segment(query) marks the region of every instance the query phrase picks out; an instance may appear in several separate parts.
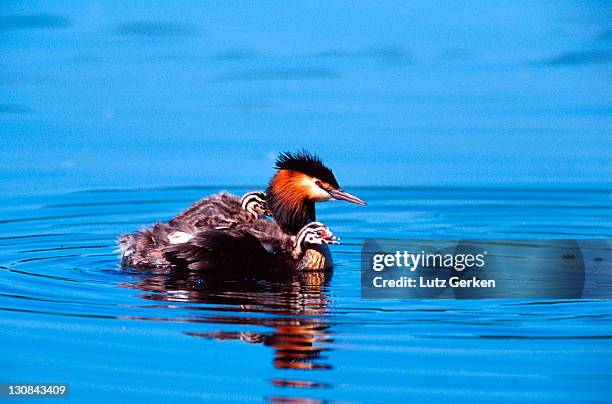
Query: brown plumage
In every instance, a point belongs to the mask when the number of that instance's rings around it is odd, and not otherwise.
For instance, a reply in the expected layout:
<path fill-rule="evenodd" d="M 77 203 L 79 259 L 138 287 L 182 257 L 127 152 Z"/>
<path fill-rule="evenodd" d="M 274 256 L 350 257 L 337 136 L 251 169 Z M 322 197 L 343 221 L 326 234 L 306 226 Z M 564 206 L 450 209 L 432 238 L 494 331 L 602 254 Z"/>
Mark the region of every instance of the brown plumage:
<path fill-rule="evenodd" d="M 238 224 L 247 225 L 253 222 L 257 216 L 242 208 L 241 198 L 226 192 L 221 192 L 204 198 L 192 204 L 192 205 L 169 221 L 170 226 L 180 222 L 185 223 L 198 227 L 230 227 Z"/>
<path fill-rule="evenodd" d="M 216 269 L 251 272 L 263 271 L 267 272 L 282 271 L 294 269 L 321 269 L 331 267 L 331 257 L 328 250 L 324 244 L 335 244 L 335 238 L 327 227 L 317 222 L 310 223 L 295 236 L 288 235 L 274 222 L 262 218 L 254 221 L 248 230 L 238 228 L 230 229 L 204 229 L 197 233 L 187 242 L 170 246 L 164 250 L 163 257 L 176 267 L 185 267 L 191 270 L 212 270 Z M 315 234 L 315 240 L 308 240 L 305 234 L 310 232 L 314 234 L 321 230 L 324 234 Z M 313 260 L 313 251 L 318 251 L 318 256 Z"/>
<path fill-rule="evenodd" d="M 341 189 L 331 169 L 325 166 L 319 157 L 302 150 L 296 153 L 285 152 L 280 154 L 275 166 L 278 171 L 272 178 L 266 191 L 266 205 L 275 221 L 288 233 L 295 234 L 306 224 L 316 219 L 315 203 L 333 200 L 341 200 L 365 206 L 365 202 Z"/>
<path fill-rule="evenodd" d="M 251 226 L 258 217 L 252 209 L 243 209 L 243 202 L 248 195 L 257 194 L 256 192 L 249 193 L 241 198 L 226 192 L 223 192 L 200 199 L 167 223 L 159 223 L 136 232 L 122 236 L 119 240 L 119 246 L 122 253 L 122 266 L 136 268 L 159 271 L 163 271 L 173 266 L 164 256 L 167 248 L 177 243 L 182 239 L 186 239 L 205 231 L 216 231 L 229 230 L 237 226 L 242 228 Z"/>
<path fill-rule="evenodd" d="M 145 228 L 139 231 L 122 236 L 119 240 L 119 246 L 122 253 L 122 266 L 146 270 L 150 270 L 156 273 L 161 273 L 170 270 L 171 264 L 164 256 L 166 249 L 172 245 L 170 235 L 180 232 L 188 234 L 199 232 L 196 227 L 187 223 L 176 221 L 173 225 L 162 223 L 157 223 L 150 227 Z"/>
<path fill-rule="evenodd" d="M 299 229 L 306 224 L 316 220 L 315 206 L 314 201 L 310 199 L 310 190 L 304 178 L 304 174 L 295 171 L 285 170 L 280 170 L 271 180 L 267 190 L 267 205 L 271 212 L 276 222 L 287 232 L 291 234 L 296 234 Z"/>
<path fill-rule="evenodd" d="M 135 233 L 123 236 L 119 242 L 123 252 L 123 266 L 164 274 L 174 268 L 183 268 L 191 270 L 226 270 L 251 272 L 255 270 L 276 271 L 295 269 L 322 269 L 331 267 L 331 257 L 328 250 L 324 244 L 337 244 L 337 239 L 326 226 L 317 222 L 308 223 L 296 236 L 288 235 L 274 222 L 264 219 L 255 219 L 247 230 L 236 225 L 232 228 L 197 228 L 189 224 L 177 221 L 173 225 L 160 223 Z M 187 238 L 178 242 L 172 242 L 178 234 Z"/>

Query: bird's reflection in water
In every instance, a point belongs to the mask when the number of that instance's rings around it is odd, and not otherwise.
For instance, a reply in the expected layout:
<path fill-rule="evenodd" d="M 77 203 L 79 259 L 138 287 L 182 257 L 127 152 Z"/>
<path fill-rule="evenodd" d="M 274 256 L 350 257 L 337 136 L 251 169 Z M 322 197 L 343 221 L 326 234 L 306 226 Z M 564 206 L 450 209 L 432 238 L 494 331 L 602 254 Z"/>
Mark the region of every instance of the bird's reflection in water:
<path fill-rule="evenodd" d="M 262 344 L 274 349 L 273 365 L 278 368 L 307 370 L 318 369 L 329 369 L 324 352 L 330 349 L 331 340 L 327 312 L 329 302 L 325 289 L 331 278 L 331 271 L 302 271 L 291 274 L 268 276 L 264 279 L 249 279 L 243 276 L 229 279 L 211 274 L 204 276 L 200 273 L 181 271 L 172 274 L 156 275 L 138 275 L 138 281 L 123 285 L 144 291 L 143 299 L 170 302 L 186 302 L 199 304 L 188 308 L 208 313 L 185 318 L 186 322 L 201 322 L 213 324 L 236 324 L 236 331 L 185 332 L 187 335 L 223 341 L 231 340 L 254 344 Z M 271 382 L 276 386 L 288 387 L 315 388 L 327 387 L 322 384 L 303 380 L 284 380 L 276 379 Z M 241 330 L 252 326 L 262 326 L 270 328 L 270 332 L 256 332 Z M 209 315 L 211 311 L 225 313 L 220 315 Z"/>

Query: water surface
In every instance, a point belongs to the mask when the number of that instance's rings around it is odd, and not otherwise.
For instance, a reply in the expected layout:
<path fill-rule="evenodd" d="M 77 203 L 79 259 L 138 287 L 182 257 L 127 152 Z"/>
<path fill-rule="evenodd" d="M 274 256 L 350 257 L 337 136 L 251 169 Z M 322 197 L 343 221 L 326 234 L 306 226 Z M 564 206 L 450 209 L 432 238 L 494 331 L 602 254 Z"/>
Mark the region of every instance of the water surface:
<path fill-rule="evenodd" d="M 611 314 L 610 301 L 362 301 L 359 297 L 359 248 L 365 237 L 432 238 L 610 238 L 612 228 L 611 43 L 611 7 L 607 1 L 503 2 L 207 2 L 22 2 L 0 2 L 0 357 L 3 381 L 70 382 L 73 400 L 102 401 L 193 399 L 240 400 L 422 401 L 426 400 L 536 402 L 609 401 Z M 284 282 L 212 283 L 195 273 L 164 277 L 121 271 L 114 250 L 116 236 L 171 217 L 199 197 L 226 188 L 238 193 L 266 186 L 278 151 L 306 147 L 322 155 L 342 186 L 370 202 L 366 208 L 331 202 L 320 208 L 320 217 L 344 242 L 332 250 L 337 266 L 332 275 L 291 278 Z"/>
<path fill-rule="evenodd" d="M 611 355 L 612 305 L 609 301 L 489 300 L 478 301 L 360 300 L 360 244 L 364 238 L 396 236 L 418 238 L 454 237 L 607 238 L 612 232 L 610 189 L 554 189 L 360 188 L 352 190 L 370 203 L 366 208 L 337 202 L 320 205 L 319 216 L 344 242 L 332 248 L 337 268 L 330 274 L 297 275 L 280 282 L 211 282 L 200 274 L 149 275 L 119 270 L 114 241 L 117 235 L 159 220 L 166 220 L 199 197 L 217 190 L 205 187 L 113 189 L 3 198 L 0 226 L 0 316 L 2 352 L 6 381 L 53 381 L 70 383 L 72 399 L 92 401 L 192 399 L 274 401 L 305 399 L 351 401 L 401 401 L 448 400 L 459 401 L 606 402 L 612 374 Z M 240 193 L 252 188 L 231 188 Z M 609 271 L 611 263 L 600 262 Z"/>
<path fill-rule="evenodd" d="M 244 4 L 181 1 L 181 6 L 165 2 L 51 2 L 27 3 L 4 1 L 0 6 L 0 132 L 0 179 L 18 191 L 173 185 L 262 184 L 268 179 L 277 152 L 305 146 L 323 155 L 342 185 L 443 185 L 612 184 L 611 88 L 610 81 L 612 7 L 607 1 L 503 2 L 293 2 L 289 4 L 261 1 Z"/>

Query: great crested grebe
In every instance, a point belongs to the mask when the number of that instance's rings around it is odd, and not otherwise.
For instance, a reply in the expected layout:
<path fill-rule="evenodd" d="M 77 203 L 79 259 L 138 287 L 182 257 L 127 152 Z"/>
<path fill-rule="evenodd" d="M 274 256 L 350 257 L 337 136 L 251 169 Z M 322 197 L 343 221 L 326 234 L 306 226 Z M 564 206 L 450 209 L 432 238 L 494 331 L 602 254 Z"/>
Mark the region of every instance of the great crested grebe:
<path fill-rule="evenodd" d="M 331 169 L 325 166 L 319 157 L 304 150 L 294 153 L 286 152 L 279 155 L 275 167 L 278 171 L 272 178 L 266 191 L 266 207 L 276 222 L 288 233 L 295 234 L 306 224 L 316 220 L 315 202 L 335 200 L 342 200 L 361 205 L 367 205 L 363 200 L 341 189 Z"/>
<path fill-rule="evenodd" d="M 119 242 L 122 253 L 122 265 L 131 267 L 160 270 L 182 267 L 193 269 L 233 267 L 246 268 L 253 265 L 272 267 L 302 269 L 322 269 L 331 267 L 331 256 L 326 244 L 337 244 L 337 239 L 326 226 L 320 223 L 309 224 L 316 221 L 314 202 L 333 200 L 342 200 L 363 205 L 365 202 L 341 189 L 331 170 L 324 165 L 318 157 L 303 150 L 296 153 L 281 153 L 276 162 L 277 172 L 271 180 L 265 194 L 258 192 L 248 193 L 240 199 L 225 192 L 202 199 L 174 218 L 168 224 L 160 223 L 138 232 L 122 236 Z M 269 214 L 273 221 L 262 217 Z"/>

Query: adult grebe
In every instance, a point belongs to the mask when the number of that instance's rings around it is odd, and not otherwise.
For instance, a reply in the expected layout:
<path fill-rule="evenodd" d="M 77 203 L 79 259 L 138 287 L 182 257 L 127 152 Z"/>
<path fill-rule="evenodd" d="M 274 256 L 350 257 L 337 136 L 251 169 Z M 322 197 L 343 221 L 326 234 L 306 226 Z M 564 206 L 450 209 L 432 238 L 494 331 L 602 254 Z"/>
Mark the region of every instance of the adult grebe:
<path fill-rule="evenodd" d="M 316 220 L 315 202 L 320 202 L 334 200 L 342 200 L 361 205 L 367 205 L 363 200 L 341 189 L 331 169 L 325 166 L 319 157 L 304 150 L 294 153 L 286 152 L 279 155 L 275 167 L 278 171 L 272 178 L 266 191 L 266 207 L 276 222 L 288 233 L 295 234 L 306 224 Z"/>
<path fill-rule="evenodd" d="M 277 172 L 271 180 L 265 195 L 258 193 L 249 193 L 241 199 L 226 193 L 217 194 L 200 200 L 166 224 L 159 223 L 142 231 L 120 237 L 120 247 L 123 252 L 122 261 L 125 266 L 141 268 L 162 268 L 185 265 L 191 269 L 209 268 L 213 265 L 239 267 L 258 265 L 318 269 L 331 267 L 331 256 L 325 244 L 333 244 L 336 240 L 328 229 L 321 224 L 316 225 L 316 233 L 307 233 L 308 224 L 316 220 L 314 202 L 333 200 L 342 200 L 363 205 L 365 202 L 341 189 L 331 170 L 324 165 L 319 157 L 302 150 L 297 153 L 281 153 L 276 162 Z M 300 233 L 310 235 L 310 241 L 299 242 Z M 261 218 L 269 211 L 274 221 Z M 305 246 L 320 246 L 311 248 Z"/>

